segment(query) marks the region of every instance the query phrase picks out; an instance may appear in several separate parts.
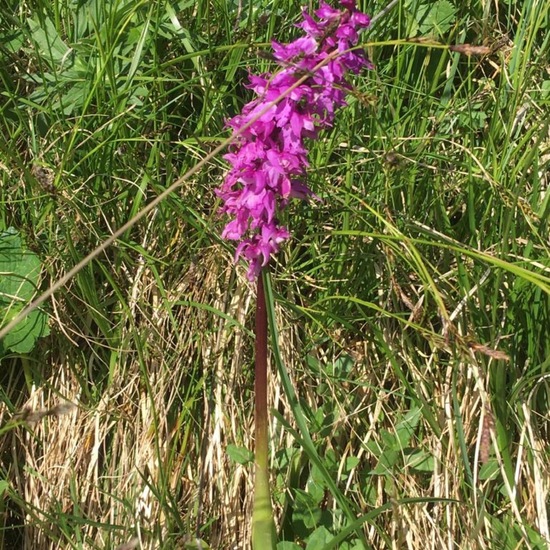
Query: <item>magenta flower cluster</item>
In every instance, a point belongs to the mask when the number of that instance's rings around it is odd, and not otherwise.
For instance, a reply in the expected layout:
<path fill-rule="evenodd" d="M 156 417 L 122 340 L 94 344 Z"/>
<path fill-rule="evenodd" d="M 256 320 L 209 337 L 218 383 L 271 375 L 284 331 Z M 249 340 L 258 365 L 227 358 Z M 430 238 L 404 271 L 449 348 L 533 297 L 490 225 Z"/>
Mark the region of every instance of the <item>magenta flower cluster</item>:
<path fill-rule="evenodd" d="M 232 165 L 222 185 L 216 192 L 223 202 L 221 211 L 232 218 L 223 231 L 222 238 L 238 241 L 235 258 L 243 257 L 249 263 L 248 278 L 254 280 L 284 240 L 290 237 L 289 230 L 278 223 L 277 212 L 285 208 L 291 197 L 304 198 L 313 194 L 305 183 L 305 173 L 308 165 L 305 139 L 315 139 L 321 130 L 331 126 L 336 109 L 346 104 L 344 99 L 351 86 L 346 82 L 346 74 L 350 71 L 357 74 L 361 69 L 371 65 L 362 49 L 351 49 L 358 43 L 358 31 L 369 26 L 370 17 L 356 10 L 355 0 L 341 0 L 342 11 L 335 9 L 323 2 L 315 13 L 317 20 L 304 11 L 303 20 L 298 26 L 304 31 L 305 35 L 288 44 L 272 43 L 275 61 L 282 67 L 276 74 L 250 75 L 248 86 L 259 96 L 243 108 L 242 113 L 226 122 L 235 132 L 257 117 L 236 139 L 229 153 L 223 157 Z M 258 117 L 268 104 L 286 93 L 285 97 Z M 304 75 L 309 75 L 306 80 L 288 92 Z"/>

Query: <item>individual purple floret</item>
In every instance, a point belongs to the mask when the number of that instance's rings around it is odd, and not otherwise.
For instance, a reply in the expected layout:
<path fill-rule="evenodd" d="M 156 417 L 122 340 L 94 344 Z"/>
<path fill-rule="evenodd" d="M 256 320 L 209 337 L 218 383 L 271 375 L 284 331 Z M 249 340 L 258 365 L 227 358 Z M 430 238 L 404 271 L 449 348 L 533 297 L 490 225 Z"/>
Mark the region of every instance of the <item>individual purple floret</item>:
<path fill-rule="evenodd" d="M 237 132 L 261 113 L 269 103 L 277 99 L 306 74 L 311 74 L 307 79 L 255 120 L 235 140 L 225 158 L 232 165 L 217 193 L 224 203 L 220 211 L 232 218 L 223 231 L 222 238 L 239 241 L 234 258 L 242 257 L 249 263 L 248 278 L 254 280 L 273 254 L 277 253 L 281 243 L 290 237 L 289 231 L 278 223 L 277 213 L 284 209 L 291 197 L 304 198 L 314 195 L 305 183 L 307 160 L 306 139 L 315 139 L 321 130 L 331 126 L 337 109 L 345 105 L 345 96 L 350 87 L 345 78 L 347 72 L 358 73 L 361 69 L 372 66 L 361 49 L 350 50 L 358 43 L 358 32 L 369 26 L 371 18 L 355 9 L 355 0 L 341 0 L 342 10 L 338 10 L 323 2 L 315 14 L 317 20 L 304 11 L 303 20 L 298 26 L 306 34 L 287 45 L 272 41 L 274 58 L 282 69 L 274 74 L 250 75 L 248 86 L 258 97 L 244 106 L 242 113 L 227 121 L 227 125 Z M 322 61 L 327 61 L 322 67 L 315 69 Z"/>

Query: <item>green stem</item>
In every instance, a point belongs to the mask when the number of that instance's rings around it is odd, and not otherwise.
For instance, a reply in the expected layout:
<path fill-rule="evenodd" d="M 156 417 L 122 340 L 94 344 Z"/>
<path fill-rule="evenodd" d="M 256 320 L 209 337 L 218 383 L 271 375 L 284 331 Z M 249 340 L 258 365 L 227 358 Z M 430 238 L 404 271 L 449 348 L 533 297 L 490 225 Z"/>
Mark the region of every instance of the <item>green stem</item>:
<path fill-rule="evenodd" d="M 252 535 L 252 546 L 254 550 L 268 550 L 275 549 L 276 545 L 275 527 L 271 504 L 268 464 L 268 416 L 267 383 L 268 327 L 263 278 L 261 274 L 258 278 L 257 293 L 256 326 L 255 357 L 255 457 L 256 467 Z"/>

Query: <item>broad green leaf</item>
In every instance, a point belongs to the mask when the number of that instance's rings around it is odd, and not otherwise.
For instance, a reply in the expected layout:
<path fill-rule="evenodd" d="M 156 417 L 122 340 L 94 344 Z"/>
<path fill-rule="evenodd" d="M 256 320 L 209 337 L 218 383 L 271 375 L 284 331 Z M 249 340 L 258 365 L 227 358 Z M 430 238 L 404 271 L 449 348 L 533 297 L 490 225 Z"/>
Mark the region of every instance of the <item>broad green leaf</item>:
<path fill-rule="evenodd" d="M 302 550 L 302 547 L 295 543 L 290 541 L 282 541 L 277 544 L 276 549 L 279 550 Z"/>
<path fill-rule="evenodd" d="M 11 229 L 0 234 L 0 272 L 2 276 L 0 280 L 0 307 L 8 305 L 12 307 L 20 306 L 33 297 L 36 291 L 36 285 L 39 279 L 40 271 L 40 259 L 30 251 L 23 251 L 20 236 Z"/>
<path fill-rule="evenodd" d="M 404 466 L 415 470 L 421 472 L 433 472 L 434 468 L 434 459 L 432 455 L 428 452 L 423 450 L 414 450 L 411 452 L 405 454 Z"/>
<path fill-rule="evenodd" d="M 228 444 L 226 450 L 226 451 L 230 459 L 234 462 L 244 465 L 252 462 L 254 458 L 253 454 L 250 450 L 245 447 Z"/>
<path fill-rule="evenodd" d="M 47 317 L 41 310 L 34 310 L 19 323 L 8 333 L 0 344 L 3 349 L 8 349 L 16 353 L 29 353 L 34 347 L 37 338 L 48 335 L 50 331 L 47 322 Z"/>
<path fill-rule="evenodd" d="M 327 367 L 328 374 L 334 377 L 339 378 L 347 378 L 352 369 L 354 365 L 354 361 L 352 357 L 348 355 L 343 355 L 338 358 L 331 364 Z"/>
<path fill-rule="evenodd" d="M 363 544 L 358 540 L 357 539 L 350 542 L 344 542 L 342 543 L 338 546 L 339 550 L 363 550 L 364 548 Z"/>
<path fill-rule="evenodd" d="M 36 16 L 28 18 L 28 23 L 32 37 L 43 54 L 48 54 L 53 67 L 62 64 L 67 66 L 70 62 L 69 56 L 72 49 L 62 40 L 50 18 L 44 18 L 44 27 Z"/>
<path fill-rule="evenodd" d="M 401 454 L 399 451 L 392 449 L 386 449 L 382 454 L 377 465 L 374 470 L 369 474 L 374 475 L 392 475 L 394 465 L 397 463 Z"/>
<path fill-rule="evenodd" d="M 415 407 L 410 410 L 396 426 L 396 432 L 398 443 L 398 449 L 403 449 L 409 445 L 413 434 L 420 420 L 421 416 L 420 408 Z"/>
<path fill-rule="evenodd" d="M 308 539 L 307 543 L 306 550 L 318 550 L 324 547 L 333 537 L 326 527 L 321 526 L 316 529 Z"/>
<path fill-rule="evenodd" d="M 495 479 L 499 476 L 500 468 L 498 462 L 496 459 L 493 458 L 481 466 L 479 473 L 479 479 L 482 480 Z"/>
<path fill-rule="evenodd" d="M 447 0 L 439 0 L 437 1 L 428 3 L 419 7 L 416 18 L 419 27 L 420 34 L 437 34 L 441 36 L 445 35 L 449 30 L 453 24 L 456 12 L 456 8 Z"/>
<path fill-rule="evenodd" d="M 373 454 L 377 458 L 381 455 L 382 451 L 382 447 L 380 445 L 378 441 L 371 439 L 365 445 L 366 449 Z"/>
<path fill-rule="evenodd" d="M 301 523 L 308 529 L 312 529 L 316 527 L 320 524 L 322 517 L 322 511 L 319 506 L 318 500 L 313 495 L 301 490 L 296 490 L 294 508 L 292 518 L 294 524 Z"/>
<path fill-rule="evenodd" d="M 0 234 L 0 325 L 4 325 L 11 321 L 35 296 L 40 278 L 41 266 L 39 258 L 33 253 L 23 248 L 20 236 L 15 229 L 11 228 Z M 0 343 L 0 352 L 10 350 L 19 353 L 27 353 L 31 351 L 37 338 L 49 334 L 49 328 L 47 322 L 47 317 L 42 311 L 37 309 L 32 312 L 13 328 Z"/>
<path fill-rule="evenodd" d="M 353 469 L 360 463 L 360 459 L 354 456 L 350 456 L 346 458 L 346 465 L 345 469 L 348 473 L 349 472 Z"/>
<path fill-rule="evenodd" d="M 306 485 L 308 493 L 313 497 L 313 499 L 319 503 L 322 501 L 325 495 L 326 485 L 321 478 L 314 479 L 311 474 L 307 481 Z"/>

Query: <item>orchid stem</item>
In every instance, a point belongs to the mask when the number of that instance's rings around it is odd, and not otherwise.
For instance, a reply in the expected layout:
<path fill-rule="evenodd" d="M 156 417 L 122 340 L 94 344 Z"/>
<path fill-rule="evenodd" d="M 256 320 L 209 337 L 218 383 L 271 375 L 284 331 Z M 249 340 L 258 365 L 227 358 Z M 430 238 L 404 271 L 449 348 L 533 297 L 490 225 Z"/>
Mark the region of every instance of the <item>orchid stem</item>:
<path fill-rule="evenodd" d="M 263 277 L 263 273 L 258 277 L 257 290 L 255 359 L 255 477 L 254 502 L 252 528 L 252 546 L 254 550 L 270 550 L 276 548 L 276 537 L 271 502 L 268 465 L 268 410 L 267 387 L 268 326 Z"/>

